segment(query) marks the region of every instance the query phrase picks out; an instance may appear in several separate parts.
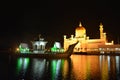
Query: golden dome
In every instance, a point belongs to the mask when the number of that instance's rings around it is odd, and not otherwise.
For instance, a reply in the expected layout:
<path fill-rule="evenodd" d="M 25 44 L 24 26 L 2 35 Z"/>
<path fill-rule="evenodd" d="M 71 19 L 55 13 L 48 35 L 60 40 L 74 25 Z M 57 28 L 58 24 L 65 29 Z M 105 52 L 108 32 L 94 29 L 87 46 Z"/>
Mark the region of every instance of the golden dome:
<path fill-rule="evenodd" d="M 85 30 L 85 28 L 81 26 L 80 28 L 80 26 L 75 29 L 77 30 Z"/>
<path fill-rule="evenodd" d="M 81 24 L 80 22 L 79 27 L 76 28 L 77 32 L 78 30 L 82 31 L 80 30 L 85 31 L 87 30 L 81 25 Z"/>
<path fill-rule="evenodd" d="M 80 22 L 79 27 L 76 28 L 76 33 L 75 31 L 76 37 L 81 37 L 81 38 L 85 36 L 86 34 L 86 30 L 81 24 Z"/>

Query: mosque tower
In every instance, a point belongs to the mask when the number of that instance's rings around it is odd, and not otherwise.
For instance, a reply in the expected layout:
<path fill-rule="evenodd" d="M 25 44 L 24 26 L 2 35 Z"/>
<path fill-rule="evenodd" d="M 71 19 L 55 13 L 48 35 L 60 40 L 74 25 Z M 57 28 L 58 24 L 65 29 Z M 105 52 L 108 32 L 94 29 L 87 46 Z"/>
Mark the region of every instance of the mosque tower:
<path fill-rule="evenodd" d="M 99 28 L 100 32 L 100 39 L 103 39 L 103 26 L 101 22 L 99 27 L 101 28 Z"/>
<path fill-rule="evenodd" d="M 100 32 L 100 39 L 105 39 L 106 41 L 106 33 L 102 31 L 104 30 L 103 27 L 102 23 L 101 22 L 99 27 L 101 28 L 99 28 Z"/>
<path fill-rule="evenodd" d="M 82 25 L 80 21 L 79 27 L 76 28 L 75 35 L 76 38 L 85 38 L 86 36 L 86 30 Z"/>

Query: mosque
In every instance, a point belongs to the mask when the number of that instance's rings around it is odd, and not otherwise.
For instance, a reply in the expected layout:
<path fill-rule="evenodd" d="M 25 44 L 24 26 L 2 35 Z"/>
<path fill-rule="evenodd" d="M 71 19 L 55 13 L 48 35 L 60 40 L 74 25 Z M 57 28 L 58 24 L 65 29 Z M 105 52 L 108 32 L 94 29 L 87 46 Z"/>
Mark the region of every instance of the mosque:
<path fill-rule="evenodd" d="M 80 41 L 79 42 L 76 46 L 75 45 L 74 52 L 102 52 L 100 53 L 109 52 L 120 52 L 120 45 L 115 45 L 113 40 L 110 42 L 107 41 L 107 37 L 105 32 L 104 31 L 103 25 L 101 22 L 99 26 L 100 38 L 96 39 L 91 39 L 89 38 L 91 37 L 87 36 L 85 27 L 82 26 L 81 21 L 79 25 L 75 30 L 75 36 L 73 35 L 72 34 L 70 38 L 66 38 L 68 37 L 65 35 L 64 36 L 64 43 L 63 41 L 64 51 L 65 51 L 67 50 L 69 45 L 75 43 L 76 41 Z"/>

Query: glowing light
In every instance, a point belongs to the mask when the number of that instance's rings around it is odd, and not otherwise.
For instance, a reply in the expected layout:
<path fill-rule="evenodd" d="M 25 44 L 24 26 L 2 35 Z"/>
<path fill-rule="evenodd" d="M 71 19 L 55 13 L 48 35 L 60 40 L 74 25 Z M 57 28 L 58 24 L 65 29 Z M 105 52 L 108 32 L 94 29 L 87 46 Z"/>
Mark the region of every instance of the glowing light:
<path fill-rule="evenodd" d="M 16 48 L 16 52 L 19 52 L 19 48 Z"/>
<path fill-rule="evenodd" d="M 64 51 L 63 47 L 62 49 L 60 43 L 59 42 L 55 42 L 53 47 L 51 49 L 52 52 L 64 52 Z"/>
<path fill-rule="evenodd" d="M 24 44 L 20 44 L 19 47 L 19 52 L 22 53 L 29 53 L 30 52 L 28 46 Z"/>

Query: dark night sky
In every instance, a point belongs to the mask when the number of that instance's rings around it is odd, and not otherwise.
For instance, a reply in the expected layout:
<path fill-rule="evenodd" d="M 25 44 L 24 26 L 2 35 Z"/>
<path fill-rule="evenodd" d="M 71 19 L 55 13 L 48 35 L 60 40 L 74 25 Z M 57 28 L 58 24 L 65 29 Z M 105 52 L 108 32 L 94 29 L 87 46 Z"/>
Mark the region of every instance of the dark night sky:
<path fill-rule="evenodd" d="M 63 35 L 66 35 L 70 37 L 70 35 L 75 33 L 75 29 L 79 24 L 80 20 L 81 21 L 83 26 L 85 27 L 87 31 L 87 35 L 91 37 L 89 38 L 98 38 L 99 32 L 99 26 L 100 22 L 102 22 L 104 27 L 104 30 L 107 34 L 109 38 L 108 39 L 117 41 L 117 38 L 120 37 L 119 25 L 120 21 L 120 16 L 119 7 L 120 7 L 117 1 L 114 0 L 114 2 L 105 0 L 100 0 L 94 1 L 96 0 L 90 1 L 92 0 L 87 1 L 83 0 L 84 1 L 59 1 L 55 0 L 57 1 L 46 1 L 33 4 L 29 4 L 27 3 L 23 5 L 20 4 L 18 5 L 11 4 L 6 7 L 1 8 L 0 21 L 0 28 L 1 26 L 0 33 L 0 37 L 1 35 L 0 42 L 1 46 L 12 46 L 17 44 L 20 42 L 28 42 L 32 40 L 37 37 L 38 34 L 40 34 L 46 39 L 60 41 L 64 40 L 63 39 Z M 34 6 L 35 8 L 30 8 Z"/>

